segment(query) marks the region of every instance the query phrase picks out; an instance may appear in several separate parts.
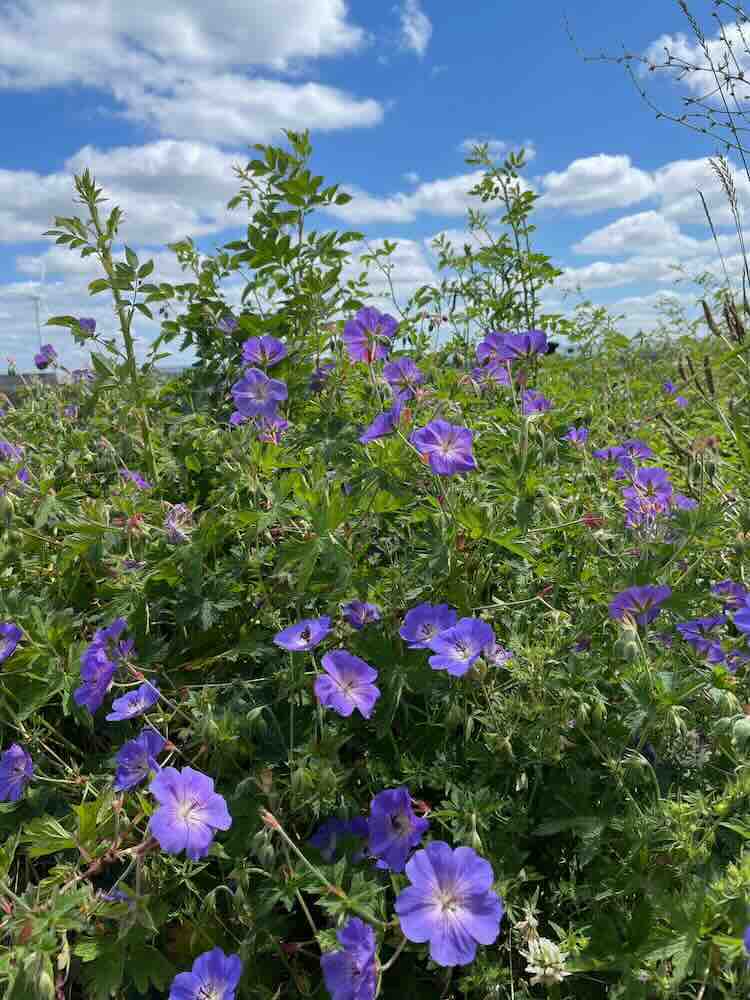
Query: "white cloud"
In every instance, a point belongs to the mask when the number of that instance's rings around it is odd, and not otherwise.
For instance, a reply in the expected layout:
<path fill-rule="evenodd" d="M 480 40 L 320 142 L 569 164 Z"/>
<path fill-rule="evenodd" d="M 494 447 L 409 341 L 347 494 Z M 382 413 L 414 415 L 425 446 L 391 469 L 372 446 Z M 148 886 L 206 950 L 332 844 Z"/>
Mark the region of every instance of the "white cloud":
<path fill-rule="evenodd" d="M 523 143 L 517 143 L 491 138 L 476 138 L 470 137 L 462 141 L 457 149 L 464 154 L 471 154 L 475 145 L 487 145 L 490 157 L 495 158 L 502 156 L 511 150 L 518 152 L 522 147 L 525 152 L 525 161 L 528 163 L 536 157 L 536 148 L 533 140 L 527 140 Z"/>
<path fill-rule="evenodd" d="M 374 100 L 358 99 L 339 90 L 316 83 L 284 82 L 267 77 L 268 71 L 299 75 L 307 61 L 353 51 L 368 41 L 364 31 L 349 21 L 345 0 L 227 0 L 177 0 L 161 8 L 146 0 L 89 0 L 85 4 L 75 0 L 14 0 L 4 6 L 0 30 L 0 89 L 32 90 L 78 84 L 109 93 L 123 105 L 125 116 L 154 127 L 166 136 L 230 143 L 267 139 L 282 127 L 328 130 L 376 124 L 382 117 L 382 107 Z"/>
<path fill-rule="evenodd" d="M 547 173 L 540 178 L 543 194 L 538 207 L 566 209 L 573 214 L 588 214 L 606 209 L 627 207 L 652 196 L 655 188 L 654 181 L 650 174 L 633 166 L 629 156 L 600 154 L 593 156 L 576 159 L 564 171 Z"/>
<path fill-rule="evenodd" d="M 118 203 L 126 213 L 121 233 L 129 242 L 162 244 L 189 235 L 195 237 L 219 231 L 229 226 L 243 224 L 242 211 L 228 212 L 226 202 L 238 189 L 231 165 L 244 160 L 239 155 L 226 153 L 204 144 L 172 141 L 160 141 L 145 146 L 121 147 L 107 151 L 85 146 L 66 162 L 64 171 L 44 175 L 28 171 L 0 170 L 0 242 L 39 241 L 45 230 L 52 228 L 54 216 L 75 214 L 72 174 L 90 166 L 107 199 L 106 211 Z"/>
<path fill-rule="evenodd" d="M 572 267 L 564 268 L 563 273 L 555 283 L 555 288 L 566 290 L 574 290 L 580 287 L 584 291 L 595 289 L 611 288 L 638 282 L 672 282 L 677 275 L 675 269 L 680 262 L 677 257 L 634 257 L 620 262 L 598 261 L 586 266 L 577 268 Z"/>
<path fill-rule="evenodd" d="M 690 38 L 681 32 L 674 34 L 664 34 L 649 45 L 644 54 L 649 63 L 660 65 L 666 61 L 668 51 L 675 60 L 697 67 L 697 71 L 682 73 L 677 65 L 668 70 L 678 81 L 680 86 L 700 95 L 714 92 L 715 84 L 706 52 L 696 38 Z M 747 28 L 740 29 L 736 22 L 723 25 L 722 33 L 727 41 L 723 42 L 717 33 L 716 37 L 706 39 L 706 47 L 714 66 L 724 64 L 731 49 L 730 65 L 732 73 L 750 72 L 750 55 L 747 51 Z M 741 81 L 735 81 L 739 102 L 743 101 L 743 86 Z M 641 73 L 646 74 L 649 70 L 644 66 Z M 719 102 L 713 101 L 714 106 Z"/>
<path fill-rule="evenodd" d="M 345 185 L 345 190 L 353 196 L 353 200 L 345 206 L 337 206 L 326 209 L 327 213 L 353 224 L 363 224 L 373 222 L 412 222 L 421 214 L 437 216 L 464 216 L 468 207 L 479 207 L 478 199 L 468 193 L 482 178 L 483 170 L 476 170 L 471 172 L 421 183 L 409 194 L 401 192 L 385 196 L 372 195 L 353 185 Z M 528 182 L 519 178 L 522 190 L 532 188 Z"/>
<path fill-rule="evenodd" d="M 401 42 L 404 48 L 414 51 L 421 57 L 425 54 L 433 30 L 431 21 L 421 9 L 419 0 L 403 0 L 400 10 L 401 34 Z"/>
<path fill-rule="evenodd" d="M 701 249 L 701 242 L 682 233 L 675 222 L 654 211 L 646 211 L 639 213 L 621 217 L 614 222 L 590 233 L 572 247 L 575 253 L 590 255 L 617 255 L 638 253 L 649 256 L 669 253 L 682 255 L 695 253 Z"/>

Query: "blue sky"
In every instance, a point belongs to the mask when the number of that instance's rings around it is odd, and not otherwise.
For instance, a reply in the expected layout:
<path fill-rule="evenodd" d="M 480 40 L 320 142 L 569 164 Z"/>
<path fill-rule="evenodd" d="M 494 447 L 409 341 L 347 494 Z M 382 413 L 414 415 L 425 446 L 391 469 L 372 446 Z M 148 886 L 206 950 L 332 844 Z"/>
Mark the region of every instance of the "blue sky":
<path fill-rule="evenodd" d="M 324 225 L 359 229 L 371 240 L 399 240 L 396 290 L 403 303 L 414 288 L 439 277 L 429 240 L 444 230 L 462 238 L 473 177 L 461 147 L 470 139 L 490 140 L 497 151 L 526 144 L 534 152 L 524 176 L 539 194 L 537 245 L 566 273 L 546 299 L 551 308 L 569 307 L 562 293 L 579 285 L 586 297 L 627 313 L 626 332 L 654 324 L 654 300 L 666 292 L 689 304 L 688 290 L 673 287 L 671 265 L 681 263 L 692 273 L 718 266 L 695 191 L 700 186 L 714 207 L 731 269 L 737 269 L 736 241 L 707 160 L 715 145 L 656 117 L 643 104 L 620 66 L 582 61 L 565 32 L 563 10 L 582 51 L 646 52 L 668 34 L 677 45 L 687 26 L 677 3 L 596 4 L 588 0 L 530 5 L 514 2 L 458 4 L 440 0 L 405 0 L 377 5 L 370 0 L 174 0 L 169 5 L 117 0 L 0 0 L 0 103 L 5 139 L 0 167 L 0 369 L 9 354 L 26 368 L 37 343 L 32 298 L 40 294 L 42 314 L 93 315 L 105 331 L 113 325 L 105 298 L 86 299 L 91 266 L 40 237 L 56 214 L 72 214 L 72 173 L 88 166 L 127 215 L 122 236 L 142 254 L 156 257 L 156 276 L 172 281 L 179 273 L 165 243 L 192 234 L 206 250 L 233 237 L 243 217 L 224 208 L 235 187 L 230 164 L 246 160 L 253 142 L 282 142 L 281 127 L 312 128 L 315 170 L 356 196 L 337 217 L 321 219 Z M 647 81 L 656 100 L 675 108 L 685 88 L 653 73 Z M 65 333 L 45 332 L 67 362 L 82 362 Z M 700 0 L 693 10 L 706 25 L 711 4 Z M 750 184 L 738 174 L 741 200 L 749 196 Z M 154 331 L 145 320 L 139 332 L 146 342 Z"/>

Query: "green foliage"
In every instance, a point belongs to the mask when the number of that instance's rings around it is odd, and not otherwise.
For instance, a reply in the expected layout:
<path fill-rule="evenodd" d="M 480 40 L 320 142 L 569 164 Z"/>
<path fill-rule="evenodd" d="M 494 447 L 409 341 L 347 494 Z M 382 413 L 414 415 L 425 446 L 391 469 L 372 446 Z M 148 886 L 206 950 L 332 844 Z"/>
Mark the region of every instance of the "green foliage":
<path fill-rule="evenodd" d="M 533 195 L 522 188 L 520 155 L 495 168 L 480 148 L 471 160 L 486 170 L 473 193 L 503 207 L 500 235 L 474 212 L 469 225 L 491 239 L 484 249 L 442 250 L 442 285 L 418 291 L 402 311 L 395 352 L 409 351 L 426 376 L 423 388 L 406 405 L 398 431 L 364 447 L 360 431 L 389 403 L 378 367 L 351 363 L 342 344 L 342 321 L 367 300 L 366 277 L 342 284 L 342 267 L 358 234 L 311 231 L 309 215 L 348 196 L 312 173 L 309 137 L 289 132 L 289 151 L 266 145 L 238 174 L 241 189 L 233 204 L 251 213 L 246 237 L 206 257 L 187 238 L 173 248 L 191 279 L 180 285 L 150 284 L 151 268 L 126 247 L 118 264 L 111 256 L 121 213 L 99 219 L 100 191 L 87 174 L 76 181 L 90 220 L 57 219 L 56 240 L 101 261 L 104 275 L 90 290 L 112 294 L 121 328 L 114 342 L 97 336 L 93 383 L 28 386 L 2 418 L 3 437 L 24 447 L 29 483 L 17 482 L 18 462 L 3 460 L 0 517 L 0 620 L 21 625 L 23 641 L 0 669 L 0 737 L 30 750 L 36 775 L 19 802 L 0 802 L 0 987 L 9 998 L 125 1000 L 166 996 L 173 976 L 214 945 L 241 956 L 243 998 L 323 997 L 319 952 L 336 946 L 335 929 L 355 914 L 377 929 L 383 997 L 583 998 L 742 997 L 750 986 L 742 944 L 750 889 L 750 745 L 748 668 L 709 664 L 674 632 L 674 623 L 719 610 L 711 583 L 745 576 L 750 535 L 747 350 L 726 320 L 710 340 L 682 332 L 669 317 L 656 338 L 625 339 L 613 318 L 583 304 L 572 321 L 540 314 L 538 294 L 558 273 L 548 258 L 531 250 Z M 408 879 L 376 870 L 351 837 L 330 862 L 307 842 L 323 820 L 365 815 L 375 793 L 405 784 L 430 822 L 430 838 L 471 847 L 490 861 L 507 911 L 499 938 L 466 967 L 444 970 L 429 961 L 426 946 L 403 942 L 392 903 Z M 94 631 L 125 616 L 140 670 L 165 696 L 146 717 L 170 742 L 160 763 L 194 767 L 213 777 L 233 820 L 199 862 L 160 852 L 147 827 L 155 806 L 147 784 L 117 795 L 112 784 L 116 753 L 141 725 L 94 718 L 74 701 L 82 653 Z M 272 642 L 281 627 L 322 614 L 334 620 L 325 648 L 345 647 L 377 668 L 381 696 L 371 720 L 321 709 L 312 691 L 320 654 L 286 654 Z M 429 669 L 427 650 L 410 650 L 398 634 L 405 612 L 422 601 L 452 604 L 461 616 L 482 617 L 514 656 L 503 666 L 480 661 L 461 678 Z M 578 351 L 523 361 L 520 374 L 554 401 L 552 411 L 528 417 L 519 412 L 520 386 L 481 388 L 467 374 L 479 334 L 497 326 L 561 330 Z M 644 533 L 625 529 L 621 485 L 590 451 L 629 438 L 646 439 L 678 490 L 699 502 Z M 270 374 L 287 382 L 289 430 L 279 443 L 260 441 L 253 425 L 227 426 L 243 340 L 265 334 L 283 337 L 289 354 Z M 477 472 L 438 478 L 418 458 L 408 433 L 437 416 L 474 430 Z M 128 346 L 132 318 L 169 305 L 160 341 L 180 339 L 199 357 L 191 371 L 166 384 L 152 377 L 160 347 L 136 367 Z M 671 585 L 673 595 L 649 630 L 610 620 L 607 603 L 629 585 L 656 582 Z M 383 616 L 359 632 L 345 622 L 340 606 L 355 598 L 378 604 Z M 246 280 L 235 332 L 217 326 L 230 312 L 221 283 L 240 271 Z M 177 545 L 164 520 L 177 502 L 191 507 L 193 522 Z M 390 275 L 394 243 L 366 253 L 365 265 Z M 590 427 L 590 446 L 578 449 L 562 437 L 572 423 Z M 320 392 L 309 390 L 310 375 L 326 359 L 337 367 Z M 684 410 L 661 387 L 668 377 L 689 400 Z M 80 340 L 90 336 L 75 317 L 55 318 Z M 123 467 L 153 480 L 146 490 L 122 477 Z M 740 648 L 740 635 L 729 625 L 729 646 Z"/>

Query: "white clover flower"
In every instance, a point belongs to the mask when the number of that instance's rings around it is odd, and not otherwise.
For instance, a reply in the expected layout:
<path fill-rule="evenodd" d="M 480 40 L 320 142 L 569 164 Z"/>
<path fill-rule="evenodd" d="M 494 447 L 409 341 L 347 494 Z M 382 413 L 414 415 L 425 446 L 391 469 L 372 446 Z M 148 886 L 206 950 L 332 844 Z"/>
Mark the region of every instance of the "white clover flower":
<path fill-rule="evenodd" d="M 527 959 L 526 972 L 533 974 L 530 985 L 538 985 L 551 986 L 559 983 L 570 974 L 564 967 L 568 954 L 560 950 L 559 946 L 549 939 L 542 937 L 530 938 L 528 945 L 528 951 L 523 953 Z"/>

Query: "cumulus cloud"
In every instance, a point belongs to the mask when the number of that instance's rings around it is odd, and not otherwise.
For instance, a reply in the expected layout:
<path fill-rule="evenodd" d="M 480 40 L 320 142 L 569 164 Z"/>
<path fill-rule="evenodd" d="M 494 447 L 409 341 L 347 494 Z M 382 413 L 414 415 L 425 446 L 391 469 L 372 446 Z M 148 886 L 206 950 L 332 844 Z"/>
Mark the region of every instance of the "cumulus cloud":
<path fill-rule="evenodd" d="M 401 33 L 401 43 L 403 47 L 414 52 L 421 58 L 425 53 L 433 31 L 432 24 L 430 20 L 421 8 L 419 0 L 404 0 L 399 9 Z"/>
<path fill-rule="evenodd" d="M 502 156 L 511 150 L 518 151 L 523 148 L 525 152 L 525 161 L 529 162 L 536 157 L 536 148 L 533 140 L 527 140 L 521 144 L 493 138 L 480 138 L 468 137 L 458 145 L 458 150 L 467 155 L 472 153 L 473 148 L 477 145 L 487 145 L 489 155 L 494 158 Z"/>
<path fill-rule="evenodd" d="M 382 119 L 382 107 L 374 100 L 357 98 L 322 84 L 281 81 L 268 76 L 269 72 L 299 75 L 308 61 L 357 50 L 368 40 L 364 30 L 350 22 L 344 0 L 276 0 L 272 5 L 260 0 L 215 0 L 210 5 L 198 0 L 176 0 L 162 9 L 147 0 L 91 0 L 83 5 L 77 0 L 13 0 L 4 6 L 0 30 L 0 89 L 33 90 L 77 84 L 107 92 L 122 104 L 125 116 L 156 128 L 162 135 L 227 143 L 264 140 L 283 127 L 329 130 L 373 125 Z"/>
<path fill-rule="evenodd" d="M 654 181 L 650 174 L 634 166 L 629 156 L 599 154 L 594 156 L 576 159 L 564 171 L 547 173 L 540 178 L 542 193 L 539 207 L 564 209 L 574 214 L 584 215 L 610 208 L 621 208 L 640 202 L 654 194 Z"/>
<path fill-rule="evenodd" d="M 721 30 L 726 42 L 722 41 L 718 32 L 714 37 L 705 39 L 706 51 L 696 38 L 680 32 L 673 34 L 665 33 L 649 45 L 643 55 L 649 63 L 659 65 L 665 62 L 668 52 L 676 60 L 697 68 L 696 72 L 680 73 L 678 65 L 669 70 L 682 87 L 701 95 L 713 92 L 714 82 L 711 74 L 709 58 L 714 65 L 719 66 L 727 60 L 728 46 L 731 51 L 731 72 L 750 72 L 750 55 L 747 51 L 747 30 L 741 30 L 737 23 L 728 22 Z M 739 102 L 743 100 L 743 91 L 749 85 L 735 80 Z M 649 71 L 643 66 L 642 73 Z"/>
<path fill-rule="evenodd" d="M 652 210 L 622 217 L 608 225 L 590 233 L 572 247 L 575 253 L 589 255 L 617 255 L 638 253 L 648 256 L 658 255 L 668 252 L 681 255 L 694 254 L 701 249 L 701 242 L 681 232 L 677 223 Z"/>

